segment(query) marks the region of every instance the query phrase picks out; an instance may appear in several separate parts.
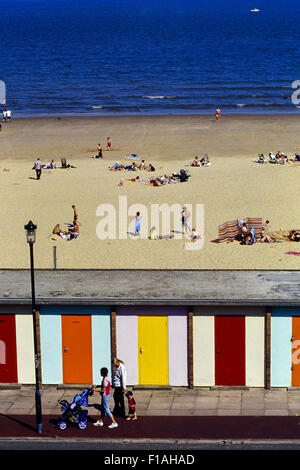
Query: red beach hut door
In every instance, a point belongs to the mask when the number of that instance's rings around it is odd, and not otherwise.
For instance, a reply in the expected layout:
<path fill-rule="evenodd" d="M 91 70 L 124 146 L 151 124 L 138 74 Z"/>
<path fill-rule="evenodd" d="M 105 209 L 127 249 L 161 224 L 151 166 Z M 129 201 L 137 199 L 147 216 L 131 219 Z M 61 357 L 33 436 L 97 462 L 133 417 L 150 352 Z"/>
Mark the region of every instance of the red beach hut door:
<path fill-rule="evenodd" d="M 17 370 L 17 359 L 16 338 L 15 315 L 0 315 L 0 383 L 18 383 Z"/>
<path fill-rule="evenodd" d="M 222 386 L 241 386 L 245 385 L 245 317 L 241 316 L 215 316 L 215 384 Z"/>

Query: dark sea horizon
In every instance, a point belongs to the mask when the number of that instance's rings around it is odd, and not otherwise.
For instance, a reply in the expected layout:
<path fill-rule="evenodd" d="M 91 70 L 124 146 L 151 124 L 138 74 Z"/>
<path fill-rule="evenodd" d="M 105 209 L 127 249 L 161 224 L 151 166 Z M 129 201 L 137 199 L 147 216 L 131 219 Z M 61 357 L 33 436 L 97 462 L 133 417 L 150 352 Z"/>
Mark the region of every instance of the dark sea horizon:
<path fill-rule="evenodd" d="M 78 116 L 212 114 L 219 105 L 223 114 L 296 114 L 300 112 L 300 105 L 291 98 L 293 92 L 292 83 L 300 78 L 300 34 L 299 25 L 300 3 L 293 0 L 62 0 L 0 0 L 2 27 L 0 31 L 0 80 L 5 82 L 7 108 L 12 110 L 13 117 Z M 250 12 L 257 7 L 260 12 Z"/>

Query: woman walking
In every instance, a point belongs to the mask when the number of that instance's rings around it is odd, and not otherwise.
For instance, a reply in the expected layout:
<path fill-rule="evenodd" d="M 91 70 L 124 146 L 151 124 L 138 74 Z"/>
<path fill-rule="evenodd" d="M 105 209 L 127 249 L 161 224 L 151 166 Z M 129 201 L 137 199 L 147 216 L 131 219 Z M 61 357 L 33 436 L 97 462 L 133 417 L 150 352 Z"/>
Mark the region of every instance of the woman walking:
<path fill-rule="evenodd" d="M 108 376 L 108 369 L 104 367 L 100 370 L 101 377 L 103 377 L 101 387 L 93 387 L 93 391 L 99 391 L 102 397 L 101 404 L 101 419 L 94 423 L 92 423 L 96 426 L 104 426 L 103 420 L 106 415 L 111 419 L 112 423 L 108 427 L 112 429 L 118 427 L 118 425 L 115 420 L 109 408 L 110 390 L 111 385 L 110 380 Z"/>
<path fill-rule="evenodd" d="M 127 372 L 123 361 L 117 358 L 114 358 L 113 363 L 115 369 L 113 377 L 114 394 L 113 396 L 115 404 L 113 412 L 114 416 L 125 418 L 126 416 L 125 412 L 124 395 L 126 391 L 127 381 Z"/>

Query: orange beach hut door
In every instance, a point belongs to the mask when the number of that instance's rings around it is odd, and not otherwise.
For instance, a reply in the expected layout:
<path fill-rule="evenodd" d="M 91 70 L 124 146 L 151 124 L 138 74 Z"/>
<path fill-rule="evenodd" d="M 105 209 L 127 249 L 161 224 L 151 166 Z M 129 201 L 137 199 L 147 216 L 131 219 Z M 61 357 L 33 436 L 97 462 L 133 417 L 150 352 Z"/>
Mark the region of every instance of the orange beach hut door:
<path fill-rule="evenodd" d="M 139 384 L 142 385 L 167 385 L 169 381 L 168 366 L 168 316 L 140 315 L 138 318 L 138 354 Z"/>
<path fill-rule="evenodd" d="M 91 316 L 87 315 L 62 315 L 62 346 L 63 368 L 63 382 L 66 384 L 92 384 L 92 346 L 91 323 Z"/>

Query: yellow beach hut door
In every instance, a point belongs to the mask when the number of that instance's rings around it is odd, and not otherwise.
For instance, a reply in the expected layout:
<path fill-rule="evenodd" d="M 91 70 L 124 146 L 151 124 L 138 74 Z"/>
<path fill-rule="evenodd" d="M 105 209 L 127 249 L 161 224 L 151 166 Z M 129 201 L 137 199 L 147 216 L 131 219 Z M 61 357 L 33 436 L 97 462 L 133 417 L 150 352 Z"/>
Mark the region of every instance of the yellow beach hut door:
<path fill-rule="evenodd" d="M 139 375 L 139 385 L 167 385 L 169 380 L 168 379 L 168 316 L 162 316 L 140 315 L 138 318 L 138 353 Z"/>

